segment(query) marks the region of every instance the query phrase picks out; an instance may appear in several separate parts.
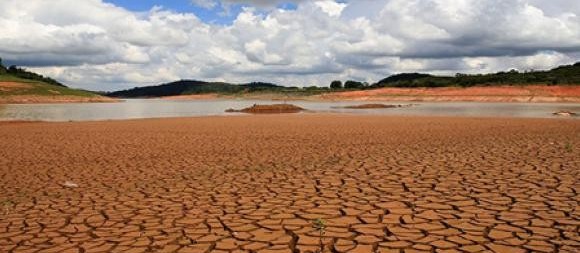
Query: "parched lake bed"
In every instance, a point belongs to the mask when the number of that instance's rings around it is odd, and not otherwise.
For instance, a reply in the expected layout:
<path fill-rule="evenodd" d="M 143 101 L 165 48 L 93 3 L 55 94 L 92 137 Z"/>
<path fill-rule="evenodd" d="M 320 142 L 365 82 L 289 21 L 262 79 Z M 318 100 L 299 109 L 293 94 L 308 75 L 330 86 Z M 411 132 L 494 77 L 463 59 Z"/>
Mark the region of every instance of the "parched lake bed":
<path fill-rule="evenodd" d="M 580 120 L 437 117 L 404 117 L 377 115 L 297 114 L 238 117 L 213 117 L 134 120 L 99 122 L 0 122 L 0 252 L 313 252 L 320 249 L 320 233 L 312 225 L 313 220 L 322 219 L 326 227 L 323 237 L 323 252 L 577 252 L 580 245 L 580 174 Z"/>

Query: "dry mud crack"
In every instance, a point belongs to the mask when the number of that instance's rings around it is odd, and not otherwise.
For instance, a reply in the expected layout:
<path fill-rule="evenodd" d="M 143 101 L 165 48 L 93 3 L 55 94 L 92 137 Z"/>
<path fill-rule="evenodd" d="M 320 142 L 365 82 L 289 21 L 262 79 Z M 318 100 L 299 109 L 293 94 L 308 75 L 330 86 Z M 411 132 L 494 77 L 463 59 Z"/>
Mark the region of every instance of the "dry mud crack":
<path fill-rule="evenodd" d="M 71 123 L 0 123 L 0 252 L 314 252 L 320 249 L 319 231 L 313 228 L 312 220 L 323 219 L 326 227 L 323 240 L 325 252 L 579 252 L 580 246 L 579 167 L 580 121 L 568 120 L 433 118 L 405 118 L 370 116 L 293 115 Z M 66 187 L 65 182 L 73 182 L 79 187 Z"/>

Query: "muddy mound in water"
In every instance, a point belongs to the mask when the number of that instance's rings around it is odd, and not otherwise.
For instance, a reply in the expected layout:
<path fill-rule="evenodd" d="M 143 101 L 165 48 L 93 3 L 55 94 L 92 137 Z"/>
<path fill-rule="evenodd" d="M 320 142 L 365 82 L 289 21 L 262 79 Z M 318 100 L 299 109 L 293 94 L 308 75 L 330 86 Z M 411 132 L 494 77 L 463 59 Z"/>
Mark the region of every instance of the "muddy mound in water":
<path fill-rule="evenodd" d="M 297 113 L 305 110 L 306 109 L 290 104 L 283 104 L 263 105 L 259 105 L 255 104 L 251 107 L 245 108 L 240 110 L 230 109 L 226 110 L 226 112 L 231 113 L 242 113 L 263 114 L 267 114 L 290 113 Z"/>
<path fill-rule="evenodd" d="M 568 117 L 573 117 L 578 116 L 578 114 L 570 111 L 566 111 L 564 110 L 562 111 L 558 111 L 553 113 L 553 115 L 557 116 Z"/>
<path fill-rule="evenodd" d="M 413 105 L 396 105 L 378 104 L 363 104 L 361 105 L 356 105 L 340 107 L 340 108 L 349 109 L 379 109 L 394 108 L 409 107 Z"/>

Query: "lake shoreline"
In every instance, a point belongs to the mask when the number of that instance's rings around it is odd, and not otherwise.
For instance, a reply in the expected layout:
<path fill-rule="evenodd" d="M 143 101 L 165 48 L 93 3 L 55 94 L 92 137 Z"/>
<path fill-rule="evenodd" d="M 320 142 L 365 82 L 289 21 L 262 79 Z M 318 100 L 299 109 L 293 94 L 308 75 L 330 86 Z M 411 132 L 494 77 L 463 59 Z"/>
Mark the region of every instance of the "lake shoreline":
<path fill-rule="evenodd" d="M 365 90 L 341 91 L 335 91 L 312 95 L 286 95 L 278 93 L 270 93 L 266 92 L 262 93 L 246 93 L 234 95 L 213 93 L 209 94 L 190 95 L 186 95 L 163 97 L 157 97 L 157 99 L 171 100 L 195 100 L 228 99 L 239 99 L 254 100 L 258 99 L 269 100 L 299 100 L 319 102 L 330 101 L 358 101 L 362 102 L 367 101 L 383 102 L 381 101 L 406 102 L 487 102 L 540 103 L 580 103 L 580 85 L 562 86 L 528 85 L 529 86 L 482 86 L 462 88 L 458 87 L 423 88 L 382 88 Z"/>
<path fill-rule="evenodd" d="M 334 102 L 433 102 L 437 103 L 458 102 L 491 103 L 528 103 L 532 104 L 541 103 L 580 103 L 580 97 L 542 97 L 520 96 L 415 96 L 399 95 L 375 97 L 371 96 L 351 97 L 336 97 L 328 95 L 321 95 L 298 97 L 286 97 L 274 94 L 242 96 L 234 95 L 205 94 L 203 95 L 190 95 L 163 97 L 143 98 L 121 98 L 99 97 L 92 98 L 74 97 L 32 97 L 28 96 L 24 97 L 0 97 L 0 105 L 19 104 L 60 104 L 83 103 L 118 103 L 124 100 L 139 99 L 156 99 L 172 101 L 237 100 L 257 100 L 286 101 Z"/>
<path fill-rule="evenodd" d="M 232 95 L 209 94 L 204 96 L 192 95 L 174 96 L 168 97 L 144 98 L 145 99 L 157 99 L 178 101 L 197 100 L 222 100 L 226 99 L 253 100 L 259 99 L 261 100 L 284 101 L 301 101 L 324 102 L 444 102 L 470 102 L 493 103 L 580 103 L 580 97 L 544 97 L 522 96 L 417 96 L 397 95 L 376 97 L 372 96 L 348 97 L 337 97 L 330 95 L 321 95 L 298 97 L 286 97 L 274 94 L 241 96 Z"/>
<path fill-rule="evenodd" d="M 143 99 L 157 99 L 177 101 L 226 99 L 247 100 L 271 100 L 275 101 L 294 100 L 318 102 L 330 101 L 335 102 L 347 101 L 360 102 L 383 102 L 387 101 L 400 102 L 483 102 L 496 103 L 501 102 L 512 103 L 580 103 L 580 85 L 560 86 L 532 85 L 522 86 L 480 86 L 463 88 L 459 87 L 417 88 L 382 88 L 363 90 L 337 90 L 316 94 L 260 92 L 233 94 L 222 94 L 214 93 L 140 98 Z M 31 104 L 40 103 L 44 104 L 55 103 L 100 103 L 115 102 L 127 98 L 116 98 L 103 96 L 81 97 L 83 96 L 49 95 L 10 95 L 8 96 L 0 96 L 0 104 Z M 5 87 L 6 89 L 15 87 Z"/>

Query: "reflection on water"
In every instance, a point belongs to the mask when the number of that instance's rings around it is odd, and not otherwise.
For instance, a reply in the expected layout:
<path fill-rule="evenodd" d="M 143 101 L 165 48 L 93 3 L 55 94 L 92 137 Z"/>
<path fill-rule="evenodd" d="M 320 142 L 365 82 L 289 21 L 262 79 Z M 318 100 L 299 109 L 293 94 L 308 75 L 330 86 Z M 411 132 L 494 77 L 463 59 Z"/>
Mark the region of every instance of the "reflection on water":
<path fill-rule="evenodd" d="M 37 104 L 15 105 L 0 105 L 0 120 L 30 120 L 53 121 L 74 121 L 113 120 L 147 118 L 179 117 L 225 115 L 240 115 L 238 114 L 227 114 L 223 111 L 229 108 L 241 109 L 256 104 L 265 104 L 280 103 L 280 101 L 240 100 L 209 100 L 175 101 L 152 99 L 134 99 L 119 103 L 86 103 L 64 104 Z M 351 105 L 364 104 L 364 102 L 321 102 L 299 101 L 287 101 L 287 103 L 295 104 L 311 111 L 318 112 L 368 114 L 421 116 L 463 116 L 486 117 L 513 117 L 536 118 L 553 118 L 552 113 L 561 110 L 580 112 L 580 104 L 536 103 L 532 104 L 520 103 L 477 103 L 473 102 L 423 103 L 413 103 L 417 106 L 387 109 L 378 109 L 360 110 L 335 108 Z M 407 104 L 404 102 L 382 102 L 386 104 Z"/>

